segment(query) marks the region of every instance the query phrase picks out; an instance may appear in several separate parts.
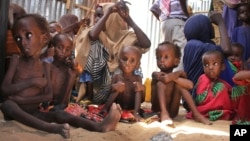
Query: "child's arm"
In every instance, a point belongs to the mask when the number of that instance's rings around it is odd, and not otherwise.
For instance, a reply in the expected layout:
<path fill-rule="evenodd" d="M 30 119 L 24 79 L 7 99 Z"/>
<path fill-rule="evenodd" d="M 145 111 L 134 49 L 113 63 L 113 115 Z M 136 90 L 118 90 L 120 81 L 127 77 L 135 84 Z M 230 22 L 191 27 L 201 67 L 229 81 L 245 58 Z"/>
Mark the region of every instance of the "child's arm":
<path fill-rule="evenodd" d="M 250 71 L 247 71 L 244 70 L 240 71 L 234 75 L 233 79 L 238 80 L 244 80 L 249 81 L 250 79 Z"/>
<path fill-rule="evenodd" d="M 42 92 L 40 94 L 33 96 L 25 96 L 25 97 L 17 95 L 11 96 L 8 97 L 13 100 L 19 104 L 34 104 L 46 101 L 48 101 L 52 100 L 53 95 L 52 94 L 52 88 L 50 76 L 50 64 L 44 63 L 46 64 L 45 66 L 46 74 L 46 78 L 33 78 L 33 83 L 38 84 L 42 87 L 39 88 L 43 88 Z"/>
<path fill-rule="evenodd" d="M 212 12 L 214 11 L 210 12 L 210 18 L 212 22 L 213 23 L 217 25 L 219 29 L 220 33 L 220 45 L 223 52 L 226 56 L 231 55 L 232 50 L 231 47 L 229 37 L 228 38 L 226 27 L 223 19 L 221 14 L 216 12 Z"/>
<path fill-rule="evenodd" d="M 12 83 L 18 64 L 19 60 L 19 56 L 17 55 L 13 55 L 11 59 L 10 64 L 3 81 L 2 84 L 1 89 L 3 93 L 3 96 L 9 96 L 14 95 L 23 90 L 33 86 L 42 87 L 46 84 L 46 81 L 42 78 L 37 78 L 24 80 L 21 82 L 19 82 L 14 84 Z"/>
<path fill-rule="evenodd" d="M 144 95 L 145 91 L 145 86 L 141 83 L 143 82 L 132 82 L 134 83 L 135 91 L 135 104 L 134 111 L 134 115 L 136 119 L 136 121 L 140 121 L 141 117 L 139 114 L 139 110 L 141 105 L 142 100 L 142 98 L 144 102 L 145 93 Z"/>
<path fill-rule="evenodd" d="M 175 80 L 174 81 L 179 85 L 184 88 L 189 90 L 193 88 L 194 85 L 192 81 L 188 79 L 179 77 L 180 78 L 178 78 Z"/>
<path fill-rule="evenodd" d="M 153 77 L 157 79 L 159 80 L 157 81 L 162 81 L 164 83 L 168 83 L 172 81 L 174 81 L 178 78 L 181 77 L 186 78 L 186 73 L 183 71 L 175 71 L 177 72 L 165 73 L 161 72 L 157 73 L 153 73 L 154 76 Z"/>

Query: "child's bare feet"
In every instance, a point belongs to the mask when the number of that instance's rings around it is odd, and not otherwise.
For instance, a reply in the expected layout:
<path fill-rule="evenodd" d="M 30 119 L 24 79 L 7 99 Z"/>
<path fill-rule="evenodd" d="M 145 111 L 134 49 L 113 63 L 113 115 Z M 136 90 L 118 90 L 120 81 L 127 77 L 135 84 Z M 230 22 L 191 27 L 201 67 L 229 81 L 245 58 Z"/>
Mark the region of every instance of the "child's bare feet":
<path fill-rule="evenodd" d="M 121 117 L 121 108 L 119 104 L 117 104 L 113 103 L 106 117 L 105 118 L 100 124 L 101 131 L 104 132 L 115 130 L 116 126 L 119 121 Z"/>
<path fill-rule="evenodd" d="M 204 115 L 198 114 L 193 114 L 193 116 L 194 120 L 202 123 L 208 125 L 212 125 L 212 122 L 203 116 Z"/>
<path fill-rule="evenodd" d="M 70 127 L 68 123 L 64 124 L 59 124 L 59 126 L 58 133 L 64 137 L 65 138 L 69 138 L 70 136 Z"/>
<path fill-rule="evenodd" d="M 161 123 L 165 125 L 172 125 L 173 123 L 173 122 L 168 113 L 161 113 L 160 115 Z"/>

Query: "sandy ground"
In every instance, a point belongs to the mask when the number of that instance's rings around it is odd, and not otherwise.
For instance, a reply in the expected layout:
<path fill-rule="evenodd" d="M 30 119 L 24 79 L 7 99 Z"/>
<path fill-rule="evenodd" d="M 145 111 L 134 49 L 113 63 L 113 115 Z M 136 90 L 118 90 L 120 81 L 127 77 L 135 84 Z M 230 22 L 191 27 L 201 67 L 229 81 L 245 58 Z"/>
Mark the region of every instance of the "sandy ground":
<path fill-rule="evenodd" d="M 229 141 L 229 129 L 230 121 L 223 121 L 221 120 L 213 122 L 213 125 L 205 125 L 185 118 L 185 111 L 181 105 L 179 114 L 174 120 L 174 128 L 162 125 L 158 122 L 154 122 L 150 124 L 148 124 L 141 122 L 132 124 L 119 122 L 119 123 L 115 131 L 105 133 L 91 132 L 81 128 L 77 128 L 71 127 L 70 134 L 71 134 L 69 139 L 63 139 L 60 135 L 52 134 L 34 129 L 26 126 L 18 122 L 14 121 L 6 121 L 3 119 L 3 115 L 0 111 L 0 140 L 3 141 L 63 141 L 61 140 L 76 141 L 90 140 L 97 141 L 148 141 L 155 135 L 161 132 L 165 132 L 170 134 L 174 141 Z"/>

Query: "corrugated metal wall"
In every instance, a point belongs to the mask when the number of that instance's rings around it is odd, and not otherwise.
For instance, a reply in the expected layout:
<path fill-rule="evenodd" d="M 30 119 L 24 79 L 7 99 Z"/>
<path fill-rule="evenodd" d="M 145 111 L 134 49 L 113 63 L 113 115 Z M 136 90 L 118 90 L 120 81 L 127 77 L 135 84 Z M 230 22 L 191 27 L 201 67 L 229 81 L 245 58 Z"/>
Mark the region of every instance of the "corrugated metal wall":
<path fill-rule="evenodd" d="M 87 8 L 91 7 L 92 3 L 94 0 L 67 0 L 67 2 L 66 3 L 60 0 L 10 0 L 10 3 L 15 3 L 21 6 L 25 9 L 27 13 L 38 13 L 44 16 L 49 22 L 51 21 L 58 20 L 62 15 L 67 14 L 73 14 L 77 15 L 79 19 L 80 19 L 85 16 L 85 15 L 87 12 Z M 95 0 L 95 4 L 96 3 L 103 2 L 109 2 L 113 1 L 114 2 L 118 0 Z M 83 7 L 85 8 L 80 8 L 79 5 Z"/>

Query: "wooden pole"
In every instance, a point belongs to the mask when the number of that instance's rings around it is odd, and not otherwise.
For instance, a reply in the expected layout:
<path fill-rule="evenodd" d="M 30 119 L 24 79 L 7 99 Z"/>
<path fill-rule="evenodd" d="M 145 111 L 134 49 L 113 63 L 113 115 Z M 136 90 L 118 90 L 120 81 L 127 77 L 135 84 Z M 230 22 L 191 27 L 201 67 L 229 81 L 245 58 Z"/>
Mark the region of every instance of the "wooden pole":
<path fill-rule="evenodd" d="M 5 75 L 6 54 L 6 39 L 8 27 L 8 18 L 9 4 L 9 0 L 1 0 L 0 3 L 0 26 L 1 24 L 0 33 L 0 86 L 2 83 L 3 79 Z M 2 98 L 0 94 L 0 99 L 2 102 Z"/>

